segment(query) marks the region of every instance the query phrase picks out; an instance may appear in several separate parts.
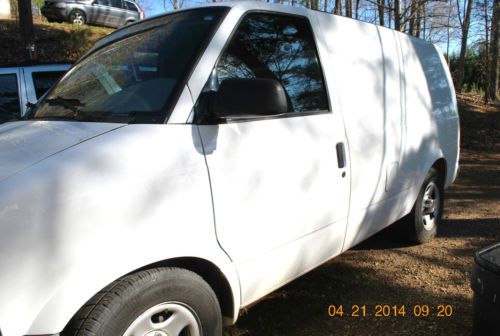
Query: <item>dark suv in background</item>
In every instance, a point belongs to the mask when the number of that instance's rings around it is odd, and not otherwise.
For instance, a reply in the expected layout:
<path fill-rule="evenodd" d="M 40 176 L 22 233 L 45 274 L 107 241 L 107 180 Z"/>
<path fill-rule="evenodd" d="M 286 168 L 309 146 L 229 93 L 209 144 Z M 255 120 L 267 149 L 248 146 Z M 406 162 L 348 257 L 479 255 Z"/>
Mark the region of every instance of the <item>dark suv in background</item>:
<path fill-rule="evenodd" d="M 117 28 L 139 20 L 144 18 L 144 13 L 138 4 L 133 1 L 125 0 L 45 0 L 41 12 L 47 18 L 49 22 L 61 22 L 65 21 L 80 25 L 85 24 L 107 26 Z"/>

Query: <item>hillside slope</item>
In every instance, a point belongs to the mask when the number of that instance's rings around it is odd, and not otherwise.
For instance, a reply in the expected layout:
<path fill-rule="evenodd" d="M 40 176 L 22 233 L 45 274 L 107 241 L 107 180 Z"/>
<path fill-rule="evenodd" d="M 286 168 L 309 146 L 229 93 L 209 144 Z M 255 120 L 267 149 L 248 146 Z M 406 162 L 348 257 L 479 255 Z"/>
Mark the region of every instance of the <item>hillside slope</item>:
<path fill-rule="evenodd" d="M 73 63 L 89 49 L 97 40 L 113 31 L 113 29 L 100 27 L 82 26 L 82 27 L 64 23 L 55 23 L 35 22 L 35 40 L 38 58 L 37 62 L 44 63 Z M 14 20 L 0 20 L 0 52 L 0 67 L 10 65 L 23 63 L 24 56 L 20 33 L 19 34 L 18 23 Z"/>

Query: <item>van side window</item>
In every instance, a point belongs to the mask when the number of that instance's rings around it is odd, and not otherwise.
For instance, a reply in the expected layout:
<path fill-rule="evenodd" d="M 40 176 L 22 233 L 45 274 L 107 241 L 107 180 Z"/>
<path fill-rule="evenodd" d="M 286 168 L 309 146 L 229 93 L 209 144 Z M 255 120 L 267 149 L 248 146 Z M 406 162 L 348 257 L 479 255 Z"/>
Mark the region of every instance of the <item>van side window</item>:
<path fill-rule="evenodd" d="M 0 77 L 0 123 L 4 122 L 13 118 L 20 115 L 20 106 L 18 90 L 18 83 L 16 74 L 2 74 Z"/>
<path fill-rule="evenodd" d="M 322 111 L 328 110 L 328 106 L 323 77 L 318 59 L 312 31 L 307 19 L 299 17 L 256 13 L 245 16 L 219 61 L 216 70 L 219 84 L 224 80 L 230 78 L 265 78 L 278 80 L 284 87 L 289 103 L 290 112 L 299 112 Z"/>
<path fill-rule="evenodd" d="M 46 71 L 42 72 L 33 72 L 32 75 L 36 96 L 37 100 L 54 85 L 57 81 L 65 72 L 63 71 Z"/>

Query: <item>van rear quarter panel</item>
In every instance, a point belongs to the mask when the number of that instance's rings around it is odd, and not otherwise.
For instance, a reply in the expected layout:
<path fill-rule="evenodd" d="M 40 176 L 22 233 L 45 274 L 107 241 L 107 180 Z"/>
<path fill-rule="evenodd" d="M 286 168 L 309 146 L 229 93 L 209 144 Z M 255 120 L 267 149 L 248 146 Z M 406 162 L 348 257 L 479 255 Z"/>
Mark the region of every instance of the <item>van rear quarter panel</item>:
<path fill-rule="evenodd" d="M 450 78 L 442 57 L 434 45 L 382 27 L 328 14 L 317 13 L 317 17 L 322 29 L 338 92 L 340 108 L 343 116 L 350 149 L 351 175 L 351 194 L 348 225 L 343 251 L 349 248 L 410 212 L 425 177 L 433 163 L 440 158 L 446 158 L 448 169 L 446 186 L 453 180 L 458 154 L 458 136 L 456 103 Z"/>
<path fill-rule="evenodd" d="M 442 54 L 436 46 L 421 40 L 403 34 L 399 34 L 405 65 L 405 75 L 407 106 L 406 126 L 407 130 L 407 153 L 417 153 L 410 156 L 405 169 L 412 174 L 412 179 L 416 184 L 421 184 L 430 167 L 439 158 L 446 159 L 447 169 L 445 187 L 449 186 L 455 178 L 458 166 L 459 148 L 459 123 L 456 99 L 452 80 L 447 66 Z"/>

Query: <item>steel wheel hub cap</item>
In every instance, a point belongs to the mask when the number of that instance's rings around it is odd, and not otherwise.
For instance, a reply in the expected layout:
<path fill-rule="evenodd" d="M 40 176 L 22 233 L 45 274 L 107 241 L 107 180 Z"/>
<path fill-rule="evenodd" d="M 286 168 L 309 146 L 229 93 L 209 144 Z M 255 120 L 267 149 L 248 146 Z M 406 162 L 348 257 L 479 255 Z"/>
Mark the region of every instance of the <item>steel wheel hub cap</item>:
<path fill-rule="evenodd" d="M 196 315 L 192 309 L 186 305 L 178 302 L 167 302 L 159 304 L 148 309 L 134 320 L 127 329 L 123 336 L 182 336 L 186 335 L 193 336 L 201 336 L 201 330 L 200 324 Z"/>
<path fill-rule="evenodd" d="M 436 225 L 437 218 L 439 217 L 440 205 L 440 192 L 438 186 L 434 182 L 430 182 L 427 186 L 424 193 L 421 210 L 422 219 L 423 225 L 426 230 L 432 230 Z"/>

